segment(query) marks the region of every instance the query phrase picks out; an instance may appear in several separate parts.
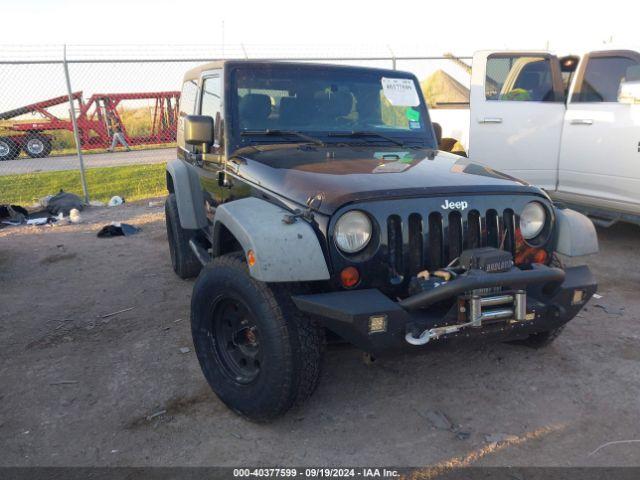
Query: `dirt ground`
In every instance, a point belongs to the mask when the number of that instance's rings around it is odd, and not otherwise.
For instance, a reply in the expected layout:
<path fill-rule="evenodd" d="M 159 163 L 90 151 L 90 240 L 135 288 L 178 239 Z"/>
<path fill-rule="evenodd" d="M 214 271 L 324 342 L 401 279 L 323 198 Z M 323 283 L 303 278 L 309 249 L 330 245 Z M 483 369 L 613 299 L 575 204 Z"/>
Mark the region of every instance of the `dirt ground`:
<path fill-rule="evenodd" d="M 309 402 L 272 424 L 258 426 L 234 415 L 211 393 L 201 373 L 191 343 L 188 316 L 192 282 L 179 280 L 170 268 L 162 207 L 141 202 L 111 209 L 101 208 L 83 212 L 84 224 L 50 227 L 11 227 L 0 231 L 0 466 L 21 466 L 380 465 L 411 466 L 438 465 L 592 466 L 640 465 L 640 442 L 606 443 L 640 439 L 640 228 L 624 225 L 600 231 L 601 254 L 588 260 L 599 278 L 601 299 L 593 300 L 551 347 L 541 351 L 505 344 L 436 347 L 427 353 L 365 364 L 356 349 L 334 347 L 328 353 L 321 385 Z M 125 221 L 143 228 L 136 236 L 98 239 L 95 232 L 109 221 Z"/>

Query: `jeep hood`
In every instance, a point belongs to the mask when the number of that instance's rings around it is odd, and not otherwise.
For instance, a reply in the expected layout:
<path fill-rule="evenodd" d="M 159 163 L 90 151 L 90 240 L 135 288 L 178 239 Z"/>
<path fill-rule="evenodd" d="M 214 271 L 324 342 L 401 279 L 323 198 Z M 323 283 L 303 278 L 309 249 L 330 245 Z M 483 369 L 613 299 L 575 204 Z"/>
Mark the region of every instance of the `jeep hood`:
<path fill-rule="evenodd" d="M 279 144 L 244 148 L 234 152 L 230 164 L 235 174 L 250 183 L 304 206 L 311 197 L 322 195 L 322 203 L 316 207 L 320 213 L 330 215 L 343 205 L 358 201 L 439 195 L 518 193 L 541 194 L 540 190 L 514 178 L 459 156 L 429 149 L 346 146 L 315 147 L 306 145 Z"/>

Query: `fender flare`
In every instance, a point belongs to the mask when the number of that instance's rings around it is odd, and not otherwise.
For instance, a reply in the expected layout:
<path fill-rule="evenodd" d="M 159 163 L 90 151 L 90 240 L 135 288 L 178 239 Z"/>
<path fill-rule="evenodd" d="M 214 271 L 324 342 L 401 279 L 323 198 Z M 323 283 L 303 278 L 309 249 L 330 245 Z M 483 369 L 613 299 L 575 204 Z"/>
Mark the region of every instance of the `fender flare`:
<path fill-rule="evenodd" d="M 555 208 L 556 220 L 556 227 L 555 250 L 559 253 L 571 257 L 583 256 L 598 253 L 599 249 L 597 234 L 594 225 L 590 219 L 577 211 L 565 208 Z"/>
<path fill-rule="evenodd" d="M 167 174 L 171 177 L 173 184 L 173 188 L 176 198 L 181 227 L 185 229 L 195 229 L 204 228 L 208 225 L 206 214 L 204 207 L 204 197 L 197 172 L 183 161 L 178 159 L 168 161 L 166 168 Z"/>
<path fill-rule="evenodd" d="M 220 235 L 221 226 L 227 228 L 240 244 L 246 256 L 249 250 L 253 251 L 256 262 L 249 266 L 250 275 L 257 280 L 265 282 L 290 282 L 328 280 L 330 276 L 325 257 L 316 233 L 310 224 L 300 218 L 292 224 L 284 224 L 283 217 L 291 212 L 266 201 L 254 197 L 250 197 L 218 205 L 216 209 L 213 232 L 215 246 Z"/>

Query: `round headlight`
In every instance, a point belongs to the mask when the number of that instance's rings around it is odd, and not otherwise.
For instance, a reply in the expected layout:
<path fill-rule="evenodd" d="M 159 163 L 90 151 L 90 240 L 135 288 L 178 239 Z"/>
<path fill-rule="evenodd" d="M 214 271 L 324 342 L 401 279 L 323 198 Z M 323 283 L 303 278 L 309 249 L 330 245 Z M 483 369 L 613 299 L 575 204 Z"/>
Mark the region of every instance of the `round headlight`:
<path fill-rule="evenodd" d="M 357 210 L 353 210 L 346 213 L 340 217 L 336 224 L 335 231 L 335 240 L 336 244 L 340 250 L 346 253 L 355 253 L 363 249 L 368 243 L 371 237 L 372 231 L 372 225 L 367 215 Z"/>
<path fill-rule="evenodd" d="M 527 204 L 520 215 L 520 227 L 523 237 L 528 240 L 532 239 L 539 235 L 545 226 L 546 218 L 546 212 L 544 207 L 538 202 L 533 201 Z"/>

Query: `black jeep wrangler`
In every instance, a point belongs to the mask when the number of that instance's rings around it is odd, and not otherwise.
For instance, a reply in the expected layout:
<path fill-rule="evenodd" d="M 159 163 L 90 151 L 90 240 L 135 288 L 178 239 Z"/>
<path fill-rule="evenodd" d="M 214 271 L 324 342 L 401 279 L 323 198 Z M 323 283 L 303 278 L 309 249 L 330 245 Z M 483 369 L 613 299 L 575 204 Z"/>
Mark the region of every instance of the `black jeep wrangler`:
<path fill-rule="evenodd" d="M 432 124 L 416 77 L 406 72 L 355 67 L 252 61 L 227 61 L 206 65 L 187 72 L 181 94 L 177 158 L 167 164 L 166 222 L 173 269 L 181 278 L 196 277 L 191 304 L 191 326 L 196 353 L 207 381 L 223 402 L 240 414 L 257 421 L 272 419 L 308 397 L 317 386 L 326 338 L 344 340 L 372 355 L 411 349 L 441 341 L 466 337 L 515 341 L 537 347 L 550 343 L 596 291 L 596 281 L 587 267 L 562 268 L 557 255 L 578 256 L 597 252 L 598 244 L 592 222 L 574 211 L 555 207 L 542 190 L 464 158 L 438 150 L 438 126 Z"/>

